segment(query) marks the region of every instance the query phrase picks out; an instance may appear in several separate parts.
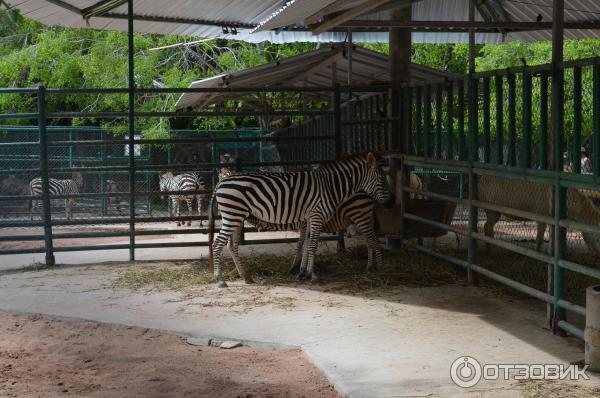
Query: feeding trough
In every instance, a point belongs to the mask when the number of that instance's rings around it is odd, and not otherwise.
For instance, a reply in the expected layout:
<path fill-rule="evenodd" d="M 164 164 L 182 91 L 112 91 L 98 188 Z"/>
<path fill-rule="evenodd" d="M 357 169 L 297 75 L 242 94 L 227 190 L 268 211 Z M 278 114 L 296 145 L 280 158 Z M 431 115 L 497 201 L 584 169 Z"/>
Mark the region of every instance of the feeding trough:
<path fill-rule="evenodd" d="M 456 204 L 440 200 L 426 199 L 409 199 L 405 212 L 421 217 L 443 224 L 450 225 L 456 208 Z M 401 207 L 397 206 L 391 209 L 385 209 L 378 206 L 375 212 L 375 218 L 376 230 L 378 234 L 393 237 L 399 237 L 401 226 Z M 449 232 L 445 229 L 410 220 L 405 220 L 406 228 L 403 239 L 422 238 L 431 238 L 444 236 Z"/>

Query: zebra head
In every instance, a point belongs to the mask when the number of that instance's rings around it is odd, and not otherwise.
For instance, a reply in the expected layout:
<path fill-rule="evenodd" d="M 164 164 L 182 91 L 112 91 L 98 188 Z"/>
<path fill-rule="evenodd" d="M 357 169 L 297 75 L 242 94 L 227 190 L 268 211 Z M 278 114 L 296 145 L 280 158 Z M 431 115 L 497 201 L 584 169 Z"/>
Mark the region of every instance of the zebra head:
<path fill-rule="evenodd" d="M 388 181 L 384 172 L 379 164 L 375 155 L 371 152 L 369 152 L 366 158 L 367 171 L 364 179 L 362 183 L 362 191 L 364 191 L 379 203 L 386 208 L 390 208 L 394 206 L 395 202 L 394 196 L 391 191 Z"/>
<path fill-rule="evenodd" d="M 169 191 L 170 189 L 170 184 L 174 176 L 174 174 L 170 171 L 163 171 L 159 172 L 159 185 L 160 191 Z M 168 199 L 166 195 L 163 195 L 160 197 L 164 200 Z"/>

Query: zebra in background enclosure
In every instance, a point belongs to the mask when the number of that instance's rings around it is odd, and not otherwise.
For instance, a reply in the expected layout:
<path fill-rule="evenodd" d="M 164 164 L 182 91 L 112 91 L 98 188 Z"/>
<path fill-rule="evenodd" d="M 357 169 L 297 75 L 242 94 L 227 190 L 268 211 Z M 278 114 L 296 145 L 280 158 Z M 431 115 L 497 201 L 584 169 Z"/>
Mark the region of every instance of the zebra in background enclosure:
<path fill-rule="evenodd" d="M 81 172 L 72 172 L 72 179 L 58 179 L 50 178 L 48 184 L 50 197 L 60 195 L 72 195 L 80 193 L 83 188 L 83 178 Z M 40 177 L 36 177 L 29 182 L 29 191 L 31 196 L 41 196 L 43 191 L 42 188 L 42 182 Z M 66 218 L 68 219 L 72 219 L 72 210 L 75 200 L 74 198 L 64 198 Z M 39 207 L 40 201 L 31 199 L 29 203 L 30 220 L 33 220 L 34 214 L 34 209 Z"/>
<path fill-rule="evenodd" d="M 204 178 L 197 172 L 185 172 L 176 176 L 170 171 L 164 171 L 159 174 L 159 182 L 160 190 L 164 192 L 169 191 L 188 191 L 205 190 L 207 186 Z M 175 209 L 177 218 L 180 216 L 180 201 L 185 200 L 188 210 L 188 216 L 192 217 L 193 209 L 193 201 L 196 197 L 198 209 L 198 215 L 202 217 L 202 202 L 207 200 L 207 195 L 202 193 L 198 194 L 194 193 L 189 195 L 181 194 L 174 194 L 168 195 L 172 205 L 169 216 L 172 216 L 173 208 Z M 182 225 L 180 220 L 177 220 L 177 227 Z M 191 220 L 187 220 L 187 225 L 191 226 Z M 200 218 L 200 227 L 203 222 Z"/>
<path fill-rule="evenodd" d="M 221 273 L 220 263 L 223 246 L 231 239 L 230 248 L 232 257 L 240 275 L 247 283 L 251 283 L 252 279 L 242 266 L 235 244 L 239 236 L 245 220 L 251 215 L 257 219 L 272 224 L 286 224 L 306 222 L 308 242 L 306 249 L 306 271 L 314 282 L 318 278 L 313 270 L 315 253 L 319 237 L 325 223 L 333 217 L 338 206 L 353 195 L 360 192 L 366 193 L 381 204 L 393 206 L 394 202 L 386 177 L 373 153 L 366 155 L 354 155 L 312 171 L 290 172 L 238 173 L 223 179 L 217 186 L 213 194 L 222 216 L 222 226 L 216 239 L 213 244 L 214 226 L 214 218 L 212 205 L 209 212 L 209 241 L 212 247 L 215 279 L 222 288 L 226 286 Z"/>

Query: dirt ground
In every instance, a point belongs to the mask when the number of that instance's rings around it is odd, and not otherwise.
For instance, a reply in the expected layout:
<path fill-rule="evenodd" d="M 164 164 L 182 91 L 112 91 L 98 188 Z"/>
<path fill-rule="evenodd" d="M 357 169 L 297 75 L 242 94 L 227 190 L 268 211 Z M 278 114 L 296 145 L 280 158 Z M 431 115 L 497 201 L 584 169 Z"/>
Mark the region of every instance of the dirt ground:
<path fill-rule="evenodd" d="M 0 313 L 0 396 L 15 397 L 51 397 L 66 396 L 89 397 L 159 397 L 307 397 L 340 397 L 323 375 L 299 350 L 261 350 L 242 346 L 231 350 L 187 344 L 182 337 L 146 329 L 85 321 L 53 319 L 37 316 L 12 315 Z"/>

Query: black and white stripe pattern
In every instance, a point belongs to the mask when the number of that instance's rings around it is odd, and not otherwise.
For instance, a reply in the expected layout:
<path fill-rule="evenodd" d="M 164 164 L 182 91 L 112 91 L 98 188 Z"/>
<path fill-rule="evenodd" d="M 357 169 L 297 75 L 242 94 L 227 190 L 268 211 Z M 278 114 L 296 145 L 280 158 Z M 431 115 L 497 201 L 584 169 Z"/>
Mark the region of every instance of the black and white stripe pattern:
<path fill-rule="evenodd" d="M 58 195 L 71 195 L 79 193 L 83 185 L 83 181 L 81 173 L 75 172 L 72 177 L 72 179 L 49 179 L 49 193 L 50 197 Z M 43 191 L 42 186 L 42 182 L 40 177 L 36 177 L 30 181 L 29 186 L 30 196 L 41 196 Z M 72 209 L 75 199 L 73 198 L 64 199 L 66 218 L 68 219 L 72 219 Z M 33 220 L 34 214 L 34 210 L 39 207 L 41 201 L 37 200 L 29 200 L 30 220 Z"/>
<path fill-rule="evenodd" d="M 376 235 L 374 227 L 374 213 L 375 203 L 371 197 L 364 193 L 359 193 L 354 195 L 344 202 L 337 208 L 333 217 L 324 224 L 322 232 L 327 233 L 334 233 L 346 230 L 350 225 L 354 225 L 362 235 L 366 238 L 368 249 L 368 259 L 367 270 L 373 269 L 373 262 L 375 262 L 376 269 L 380 270 L 383 265 L 383 253 Z M 246 221 L 256 226 L 259 231 L 284 231 L 295 230 L 299 231 L 299 237 L 296 254 L 290 271 L 302 270 L 306 265 L 302 260 L 303 247 L 306 236 L 306 222 L 302 222 L 287 224 L 270 224 L 251 216 Z"/>
<path fill-rule="evenodd" d="M 190 191 L 205 190 L 207 186 L 204 179 L 199 172 L 185 172 L 175 176 L 171 171 L 161 172 L 159 176 L 159 182 L 160 190 L 164 192 L 169 191 Z M 193 199 L 197 198 L 198 216 L 202 217 L 202 202 L 207 200 L 206 194 L 198 194 L 194 193 L 189 195 L 181 194 L 173 194 L 169 195 L 172 205 L 170 217 L 172 214 L 173 207 L 176 211 L 176 216 L 180 217 L 180 201 L 185 201 L 188 209 L 188 216 L 192 216 L 193 210 Z M 187 225 L 191 226 L 191 220 L 188 220 Z M 181 222 L 178 220 L 176 225 L 180 226 Z M 199 224 L 202 226 L 202 219 Z"/>
<path fill-rule="evenodd" d="M 337 207 L 356 193 L 363 192 L 382 204 L 393 205 L 393 199 L 386 178 L 373 153 L 366 155 L 357 155 L 349 157 L 312 171 L 298 172 L 290 172 L 238 173 L 224 179 L 217 185 L 214 193 L 222 218 L 222 227 L 213 245 L 214 267 L 215 277 L 221 286 L 226 286 L 222 278 L 220 266 L 220 258 L 223 247 L 231 238 L 230 251 L 239 273 L 248 282 L 253 281 L 241 265 L 235 244 L 243 226 L 244 221 L 250 216 L 262 221 L 273 224 L 289 224 L 305 222 L 308 234 L 306 252 L 306 271 L 314 281 L 316 277 L 313 270 L 314 257 L 320 235 L 326 222 L 334 217 Z M 211 221 L 209 233 L 214 232 L 214 218 L 210 211 Z"/>

